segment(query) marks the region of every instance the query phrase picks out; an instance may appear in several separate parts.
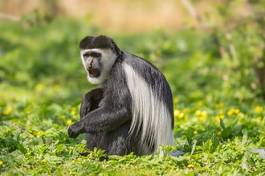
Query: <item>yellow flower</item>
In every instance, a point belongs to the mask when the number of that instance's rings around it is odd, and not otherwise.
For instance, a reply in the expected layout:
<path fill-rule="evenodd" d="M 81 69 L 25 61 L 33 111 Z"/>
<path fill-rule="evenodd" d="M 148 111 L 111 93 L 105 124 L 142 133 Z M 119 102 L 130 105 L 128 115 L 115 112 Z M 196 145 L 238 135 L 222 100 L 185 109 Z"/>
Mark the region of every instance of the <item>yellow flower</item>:
<path fill-rule="evenodd" d="M 70 112 L 72 116 L 76 116 L 77 115 L 77 111 L 76 108 L 72 107 L 70 111 Z"/>
<path fill-rule="evenodd" d="M 184 113 L 177 109 L 175 109 L 174 112 L 175 117 L 179 118 L 180 119 L 184 117 Z"/>
<path fill-rule="evenodd" d="M 217 114 L 214 119 L 215 122 L 217 123 L 221 122 L 219 121 L 224 118 L 224 114 L 222 113 L 218 114 Z"/>
<path fill-rule="evenodd" d="M 60 86 L 57 84 L 56 84 L 52 86 L 52 90 L 55 94 L 56 93 L 60 91 Z"/>
<path fill-rule="evenodd" d="M 259 106 L 256 106 L 255 108 L 255 112 L 258 114 L 262 112 L 263 111 L 263 107 Z"/>
<path fill-rule="evenodd" d="M 239 114 L 240 112 L 241 111 L 237 108 L 231 108 L 227 113 L 228 116 L 235 116 Z"/>
<path fill-rule="evenodd" d="M 43 91 L 45 87 L 44 84 L 40 83 L 39 83 L 35 86 L 35 90 L 38 92 L 42 92 Z"/>
<path fill-rule="evenodd" d="M 72 120 L 67 120 L 67 122 L 66 122 L 69 127 L 72 123 Z"/>
<path fill-rule="evenodd" d="M 8 105 L 4 108 L 3 113 L 5 115 L 10 115 L 11 114 L 13 110 L 12 106 Z"/>
<path fill-rule="evenodd" d="M 203 102 L 202 101 L 198 101 L 197 104 L 197 106 L 201 107 L 203 104 Z"/>
<path fill-rule="evenodd" d="M 224 117 L 224 114 L 222 113 L 217 115 L 219 116 L 218 117 L 221 119 L 225 118 Z"/>
<path fill-rule="evenodd" d="M 2 166 L 4 162 L 1 160 L 0 161 L 0 166 Z"/>
<path fill-rule="evenodd" d="M 45 132 L 41 130 L 40 130 L 36 132 L 36 137 L 40 137 L 44 136 Z"/>
<path fill-rule="evenodd" d="M 190 168 L 194 168 L 194 165 L 190 164 L 186 167 Z"/>
<path fill-rule="evenodd" d="M 204 122 L 205 121 L 206 121 L 208 114 L 206 111 L 202 111 L 198 110 L 195 112 L 195 114 L 199 120 Z"/>

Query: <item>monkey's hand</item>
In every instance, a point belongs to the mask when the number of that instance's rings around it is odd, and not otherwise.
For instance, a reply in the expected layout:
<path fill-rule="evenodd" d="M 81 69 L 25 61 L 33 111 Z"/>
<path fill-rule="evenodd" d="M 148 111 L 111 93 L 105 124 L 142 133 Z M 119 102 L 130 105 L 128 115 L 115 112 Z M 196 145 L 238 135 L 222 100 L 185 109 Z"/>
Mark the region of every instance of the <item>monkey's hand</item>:
<path fill-rule="evenodd" d="M 86 94 L 83 99 L 81 103 L 80 110 L 80 119 L 84 118 L 88 113 L 97 108 L 99 103 L 103 97 L 103 90 L 100 88 L 96 88 L 98 89 L 95 89 L 87 93 Z"/>
<path fill-rule="evenodd" d="M 70 126 L 69 125 L 68 132 L 68 136 L 71 138 L 75 138 L 80 134 L 86 132 L 82 129 L 84 129 L 83 126 L 83 124 L 79 121 L 74 124 Z"/>

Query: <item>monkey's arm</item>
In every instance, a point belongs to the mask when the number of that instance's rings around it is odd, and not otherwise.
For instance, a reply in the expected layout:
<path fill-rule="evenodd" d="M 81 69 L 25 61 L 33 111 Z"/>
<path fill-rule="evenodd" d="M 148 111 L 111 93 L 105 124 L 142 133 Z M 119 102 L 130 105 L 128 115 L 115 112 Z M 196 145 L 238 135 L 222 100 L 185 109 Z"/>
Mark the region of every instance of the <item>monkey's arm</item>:
<path fill-rule="evenodd" d="M 89 112 L 95 110 L 97 108 L 98 108 L 99 103 L 103 97 L 103 89 L 101 88 L 97 88 L 92 90 L 91 91 L 86 93 L 82 100 L 80 108 L 80 119 L 84 118 Z"/>
<path fill-rule="evenodd" d="M 106 132 L 115 129 L 123 124 L 129 120 L 130 115 L 130 111 L 128 107 L 128 101 L 122 100 L 117 99 L 114 103 L 111 94 L 110 97 L 107 97 L 103 99 L 98 109 L 96 109 L 90 112 L 83 118 L 79 121 L 69 127 L 68 132 L 69 136 L 72 137 L 76 137 L 81 133 L 92 133 L 105 131 Z"/>

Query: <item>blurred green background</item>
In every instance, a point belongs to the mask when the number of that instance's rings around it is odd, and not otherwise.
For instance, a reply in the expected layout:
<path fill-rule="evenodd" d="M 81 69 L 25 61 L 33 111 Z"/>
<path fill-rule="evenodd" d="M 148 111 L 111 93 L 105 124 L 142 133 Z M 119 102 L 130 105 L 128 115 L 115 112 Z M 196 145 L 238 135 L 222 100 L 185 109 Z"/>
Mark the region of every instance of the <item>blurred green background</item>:
<path fill-rule="evenodd" d="M 265 146 L 265 22 L 265 2 L 260 0 L 250 1 L 237 0 L 233 1 L 225 0 L 208 1 L 204 0 L 195 1 L 189 0 L 139 1 L 119 0 L 115 1 L 69 0 L 0 0 L 0 171 L 5 175 L 37 175 L 41 174 L 70 175 L 80 174 L 127 175 L 159 175 L 208 174 L 212 175 L 221 174 L 227 175 L 236 174 L 263 174 L 265 167 L 262 150 Z M 121 49 L 145 58 L 153 63 L 164 73 L 170 84 L 174 95 L 175 137 L 177 142 L 173 148 L 184 150 L 186 154 L 178 158 L 153 156 L 139 157 L 132 155 L 124 157 L 112 157 L 108 160 L 100 161 L 105 154 L 101 151 L 96 150 L 83 157 L 79 153 L 85 151 L 83 136 L 75 140 L 69 139 L 66 133 L 67 126 L 79 119 L 78 111 L 82 95 L 93 87 L 87 81 L 79 56 L 78 43 L 85 35 L 98 35 L 103 34 L 111 36 Z"/>

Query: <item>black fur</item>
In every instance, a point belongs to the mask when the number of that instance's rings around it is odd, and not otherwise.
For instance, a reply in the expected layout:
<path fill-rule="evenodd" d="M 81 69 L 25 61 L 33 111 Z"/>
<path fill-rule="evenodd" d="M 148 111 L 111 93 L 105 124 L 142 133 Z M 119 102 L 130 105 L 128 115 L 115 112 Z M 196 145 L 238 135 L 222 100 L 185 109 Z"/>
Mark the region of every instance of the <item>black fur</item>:
<path fill-rule="evenodd" d="M 112 68 L 108 80 L 103 83 L 102 88 L 92 90 L 85 95 L 80 108 L 80 120 L 68 128 L 68 133 L 70 137 L 75 137 L 82 133 L 87 133 L 87 146 L 90 150 L 94 147 L 104 149 L 109 154 L 124 155 L 133 152 L 138 155 L 154 153 L 154 147 L 148 145 L 146 150 L 140 146 L 140 139 L 138 134 L 129 135 L 129 131 L 132 118 L 131 108 L 132 102 L 131 96 L 127 85 L 126 78 L 122 65 L 123 62 L 125 62 L 133 67 L 145 80 L 152 87 L 153 92 L 157 93 L 159 99 L 165 103 L 172 116 L 172 129 L 173 127 L 173 104 L 171 91 L 169 86 L 163 75 L 151 64 L 136 56 L 120 51 L 114 42 L 110 38 L 103 36 L 97 37 L 87 37 L 80 42 L 80 49 L 91 48 L 112 48 L 117 54 L 117 59 Z"/>
<path fill-rule="evenodd" d="M 90 149 L 95 148 L 94 147 L 103 149 L 109 154 L 123 155 L 134 151 L 135 146 L 133 142 L 134 140 L 129 135 L 131 116 L 130 108 L 131 102 L 130 94 L 126 84 L 125 76 L 121 67 L 121 60 L 118 60 L 114 65 L 111 74 L 110 79 L 103 84 L 103 88 L 93 90 L 87 93 L 83 99 L 80 109 L 80 121 L 75 124 L 69 128 L 69 137 L 76 137 L 79 133 L 78 131 L 82 132 L 86 132 L 87 138 L 87 147 Z M 135 152 L 137 154 L 141 154 L 136 152 Z"/>
<path fill-rule="evenodd" d="M 166 106 L 171 114 L 172 119 L 171 120 L 172 124 L 171 124 L 173 129 L 174 122 L 173 113 L 173 104 L 172 93 L 170 87 L 163 74 L 151 63 L 137 56 L 131 54 L 125 53 L 123 57 L 124 57 L 125 62 L 132 66 L 134 70 L 135 70 L 139 73 L 141 73 L 141 75 L 148 84 L 151 85 L 153 92 L 157 94 L 157 96 L 160 100 L 166 104 Z"/>
<path fill-rule="evenodd" d="M 112 39 L 106 36 L 102 35 L 94 37 L 90 36 L 88 36 L 86 37 L 81 40 L 79 45 L 80 49 L 91 49 L 95 48 L 106 49 L 112 49 L 117 55 L 118 57 L 121 53 L 121 51 L 120 50 Z"/>

